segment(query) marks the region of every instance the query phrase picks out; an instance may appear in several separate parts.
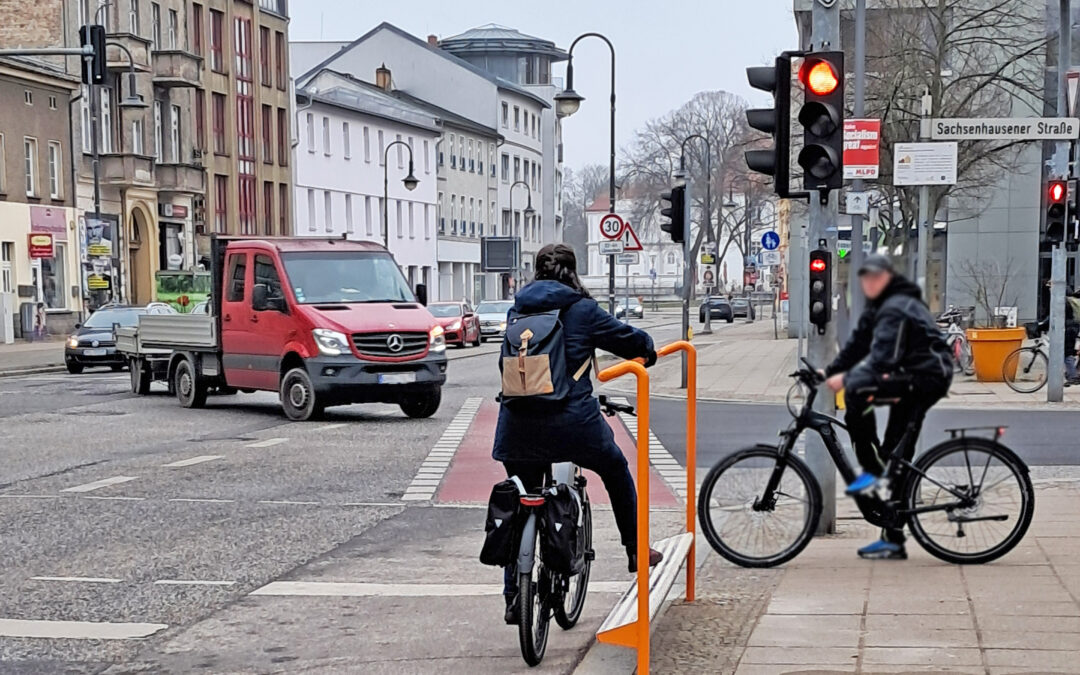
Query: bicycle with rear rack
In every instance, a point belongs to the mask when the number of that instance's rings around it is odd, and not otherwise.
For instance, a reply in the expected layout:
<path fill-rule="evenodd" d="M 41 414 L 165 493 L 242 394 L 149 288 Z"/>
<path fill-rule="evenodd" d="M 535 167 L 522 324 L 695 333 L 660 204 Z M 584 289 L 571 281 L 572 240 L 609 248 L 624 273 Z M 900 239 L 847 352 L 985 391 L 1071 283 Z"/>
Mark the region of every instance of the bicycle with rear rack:
<path fill-rule="evenodd" d="M 1035 499 L 1026 464 L 1000 441 L 1005 427 L 982 427 L 947 429 L 952 437 L 928 450 L 912 461 L 905 459 L 905 451 L 915 444 L 921 425 L 914 421 L 886 457 L 886 470 L 872 491 L 854 496 L 863 517 L 874 526 L 899 529 L 907 526 L 915 540 L 931 555 L 955 564 L 983 564 L 1006 554 L 1021 541 L 1031 523 Z M 847 428 L 841 420 L 812 409 L 824 377 L 804 358 L 805 367 L 792 374 L 796 381 L 788 395 L 788 408 L 794 420 L 775 445 L 758 444 L 725 457 L 710 470 L 701 487 L 698 513 L 704 535 L 715 550 L 729 561 L 745 567 L 771 567 L 791 560 L 805 548 L 815 532 L 822 509 L 821 486 L 796 451 L 796 442 L 807 428 L 819 434 L 845 482 L 849 484 L 857 477 L 836 435 L 834 427 Z M 970 434 L 987 431 L 991 438 Z"/>

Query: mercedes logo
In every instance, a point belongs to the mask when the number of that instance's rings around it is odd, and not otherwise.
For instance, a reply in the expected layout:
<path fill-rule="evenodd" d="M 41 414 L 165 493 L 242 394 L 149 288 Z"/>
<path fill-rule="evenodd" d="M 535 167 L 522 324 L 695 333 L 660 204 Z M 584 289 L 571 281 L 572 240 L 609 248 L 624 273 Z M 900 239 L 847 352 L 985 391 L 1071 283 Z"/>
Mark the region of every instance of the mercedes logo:
<path fill-rule="evenodd" d="M 400 352 L 404 347 L 404 340 L 399 334 L 391 334 L 386 341 L 387 347 L 391 353 L 395 353 Z"/>

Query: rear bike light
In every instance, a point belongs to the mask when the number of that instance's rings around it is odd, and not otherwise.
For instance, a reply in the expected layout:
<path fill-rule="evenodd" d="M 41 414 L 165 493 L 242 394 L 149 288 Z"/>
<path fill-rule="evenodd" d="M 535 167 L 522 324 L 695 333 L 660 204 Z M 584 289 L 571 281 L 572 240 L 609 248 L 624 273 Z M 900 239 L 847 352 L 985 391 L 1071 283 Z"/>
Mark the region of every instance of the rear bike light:
<path fill-rule="evenodd" d="M 525 506 L 530 507 L 539 507 L 543 505 L 545 501 L 544 497 L 540 496 L 525 495 L 520 497 L 520 503 Z"/>

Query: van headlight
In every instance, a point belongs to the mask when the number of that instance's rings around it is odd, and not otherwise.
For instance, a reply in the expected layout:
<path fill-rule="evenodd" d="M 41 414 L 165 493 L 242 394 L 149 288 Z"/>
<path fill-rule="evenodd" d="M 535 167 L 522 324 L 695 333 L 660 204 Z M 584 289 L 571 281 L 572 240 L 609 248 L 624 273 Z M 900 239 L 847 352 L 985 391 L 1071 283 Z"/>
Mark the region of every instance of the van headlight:
<path fill-rule="evenodd" d="M 74 349 L 79 346 L 79 340 L 77 336 L 71 335 L 67 341 L 67 347 Z"/>
<path fill-rule="evenodd" d="M 338 356 L 349 352 L 349 347 L 347 335 L 337 331 L 326 329 L 314 329 L 312 332 L 314 340 L 320 351 L 323 355 L 332 356 Z"/>
<path fill-rule="evenodd" d="M 446 348 L 444 333 L 444 329 L 440 326 L 433 326 L 429 332 L 429 350 L 433 352 L 444 352 Z"/>

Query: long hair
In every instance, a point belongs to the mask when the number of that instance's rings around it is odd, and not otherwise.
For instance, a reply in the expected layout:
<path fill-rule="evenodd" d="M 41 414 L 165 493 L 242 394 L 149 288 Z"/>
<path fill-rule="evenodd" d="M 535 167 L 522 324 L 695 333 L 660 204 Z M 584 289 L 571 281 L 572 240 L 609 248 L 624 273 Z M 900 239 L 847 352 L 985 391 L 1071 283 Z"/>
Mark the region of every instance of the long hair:
<path fill-rule="evenodd" d="M 545 246 L 536 254 L 535 265 L 535 280 L 554 280 L 573 288 L 585 297 L 591 297 L 578 275 L 576 271 L 576 257 L 572 247 L 562 243 L 556 243 Z"/>

